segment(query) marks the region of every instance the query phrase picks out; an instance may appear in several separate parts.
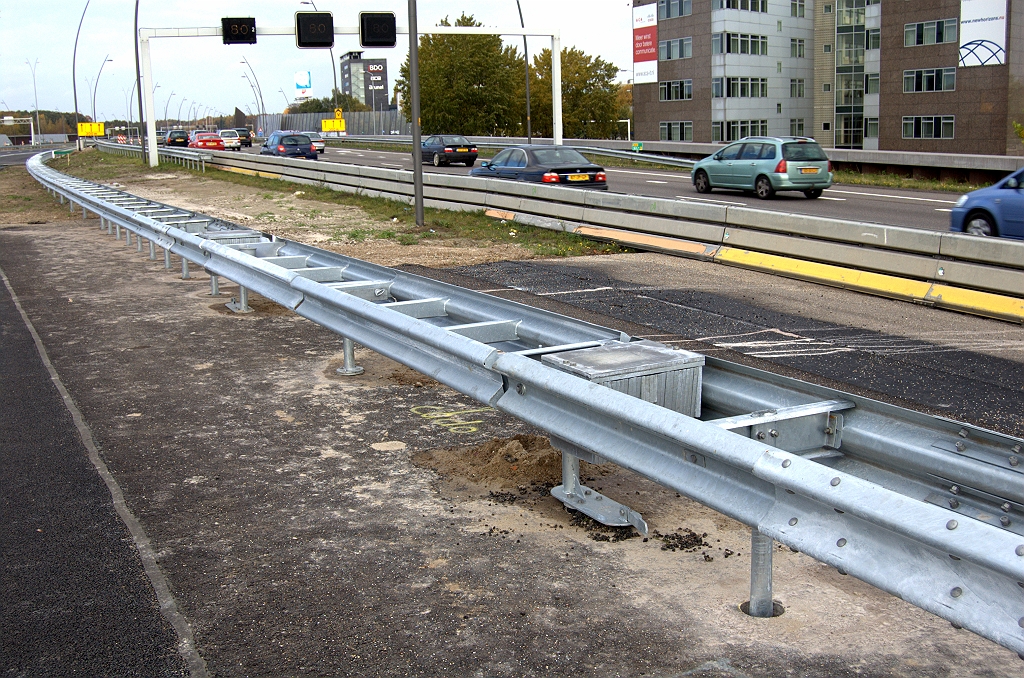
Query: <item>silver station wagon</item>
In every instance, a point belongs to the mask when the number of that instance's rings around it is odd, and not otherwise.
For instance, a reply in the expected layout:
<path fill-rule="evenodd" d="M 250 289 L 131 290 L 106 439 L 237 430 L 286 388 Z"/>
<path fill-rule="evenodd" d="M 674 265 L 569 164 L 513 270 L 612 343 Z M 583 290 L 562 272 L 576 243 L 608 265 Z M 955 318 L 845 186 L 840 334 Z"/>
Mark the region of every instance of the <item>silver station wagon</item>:
<path fill-rule="evenodd" d="M 755 192 L 760 199 L 769 199 L 778 191 L 790 190 L 803 192 L 807 198 L 818 198 L 824 190 L 832 185 L 832 166 L 824 151 L 811 137 L 746 137 L 727 146 L 716 153 L 695 163 L 692 172 L 692 181 L 698 193 L 708 193 L 714 188 L 738 189 Z"/>

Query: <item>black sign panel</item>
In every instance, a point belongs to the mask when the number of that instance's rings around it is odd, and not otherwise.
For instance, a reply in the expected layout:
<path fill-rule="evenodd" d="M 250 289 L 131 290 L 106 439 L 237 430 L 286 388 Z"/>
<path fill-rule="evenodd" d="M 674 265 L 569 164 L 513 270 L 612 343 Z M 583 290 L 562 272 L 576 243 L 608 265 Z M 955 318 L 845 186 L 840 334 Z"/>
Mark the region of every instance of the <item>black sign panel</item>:
<path fill-rule="evenodd" d="M 360 12 L 360 44 L 364 47 L 395 47 L 397 38 L 397 31 L 395 14 L 388 12 Z"/>
<path fill-rule="evenodd" d="M 295 14 L 296 20 L 296 40 L 298 48 L 332 48 L 334 43 L 334 34 L 333 15 L 329 12 L 298 12 Z"/>
<path fill-rule="evenodd" d="M 250 17 L 248 18 L 222 18 L 222 28 L 223 44 L 256 44 L 257 40 L 255 19 Z"/>

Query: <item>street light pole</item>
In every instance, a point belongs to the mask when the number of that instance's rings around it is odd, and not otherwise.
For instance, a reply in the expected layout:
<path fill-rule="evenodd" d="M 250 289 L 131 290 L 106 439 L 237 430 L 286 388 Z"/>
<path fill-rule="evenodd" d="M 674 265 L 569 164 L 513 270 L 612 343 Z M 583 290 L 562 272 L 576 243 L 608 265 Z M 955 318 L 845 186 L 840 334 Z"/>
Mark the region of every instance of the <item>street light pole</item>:
<path fill-rule="evenodd" d="M 106 62 L 112 62 L 113 60 L 109 58 L 109 53 L 101 64 L 94 86 L 92 88 L 92 112 L 93 122 L 97 122 L 96 113 L 96 106 L 95 102 L 96 96 L 96 92 L 98 88 L 98 83 Z"/>
<path fill-rule="evenodd" d="M 138 26 L 139 4 L 140 0 L 135 0 L 134 27 L 133 41 L 135 49 L 136 69 L 136 77 L 138 88 L 138 104 L 140 117 L 139 134 L 142 147 L 144 162 L 148 162 L 148 150 L 142 130 L 145 123 L 143 119 L 144 115 L 142 81 L 139 48 L 139 31 Z M 149 87 L 148 81 L 145 86 Z"/>
<path fill-rule="evenodd" d="M 26 60 L 26 64 L 30 67 L 33 79 L 33 86 L 35 102 L 35 115 L 36 121 L 35 134 L 32 135 L 31 142 L 34 146 L 36 142 L 35 136 L 41 132 L 39 121 L 38 101 L 36 85 L 36 68 L 38 64 L 38 60 L 37 58 L 34 64 L 33 64 Z"/>
<path fill-rule="evenodd" d="M 530 75 L 529 58 L 527 46 L 527 38 L 524 33 L 523 40 L 524 46 L 525 78 L 526 116 L 526 123 L 528 144 L 532 143 L 531 116 L 530 91 Z M 520 0 L 516 0 L 518 10 L 522 27 L 525 33 L 525 25 L 521 8 Z"/>
<path fill-rule="evenodd" d="M 187 99 L 183 98 L 179 104 L 179 107 L 176 118 L 176 122 L 180 125 L 181 121 L 181 111 L 182 107 L 186 101 L 189 101 Z"/>
<path fill-rule="evenodd" d="M 330 47 L 326 49 L 331 53 L 331 72 L 334 76 L 334 89 L 330 91 L 332 92 L 334 97 L 334 107 L 338 108 L 338 68 L 334 63 L 334 47 Z M 313 12 L 319 12 L 313 0 L 308 0 L 308 2 L 300 2 L 299 5 L 313 5 Z"/>
<path fill-rule="evenodd" d="M 165 105 L 165 116 L 164 118 L 165 126 L 168 126 L 168 119 L 167 117 L 169 104 L 171 100 L 176 93 L 172 91 L 168 98 L 168 99 Z"/>
<path fill-rule="evenodd" d="M 258 93 L 258 99 L 260 103 L 260 107 L 263 115 L 266 116 L 266 110 L 265 106 L 263 102 L 262 91 L 257 78 L 253 69 L 251 65 L 243 54 L 243 62 L 249 69 L 252 74 L 254 80 L 256 84 L 256 89 Z"/>
<path fill-rule="evenodd" d="M 412 133 L 412 145 L 414 185 L 414 203 L 416 224 L 424 227 L 423 183 L 422 163 L 420 94 L 419 85 L 418 42 L 417 7 L 416 0 L 409 0 L 408 5 L 409 34 L 410 94 Z"/>
<path fill-rule="evenodd" d="M 77 131 L 79 120 L 79 115 L 77 97 L 76 61 L 77 55 L 77 46 L 80 33 L 85 14 L 91 0 L 86 0 L 76 35 L 75 43 L 73 53 L 72 75 L 76 125 L 75 131 L 76 137 L 76 146 L 80 148 L 79 141 L 77 137 Z"/>
<path fill-rule="evenodd" d="M 285 100 L 286 104 L 286 108 L 290 107 L 291 104 L 288 99 L 286 94 L 283 89 L 284 88 L 279 88 L 279 92 L 281 93 Z"/>

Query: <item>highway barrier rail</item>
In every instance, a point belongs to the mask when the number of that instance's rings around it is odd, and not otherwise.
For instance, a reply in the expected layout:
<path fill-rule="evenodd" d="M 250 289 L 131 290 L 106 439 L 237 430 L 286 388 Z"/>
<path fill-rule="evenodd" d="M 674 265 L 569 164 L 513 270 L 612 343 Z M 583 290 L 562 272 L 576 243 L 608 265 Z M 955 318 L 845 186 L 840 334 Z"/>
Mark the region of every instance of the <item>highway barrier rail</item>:
<path fill-rule="evenodd" d="M 241 286 L 229 308 L 245 313 L 250 289 L 343 336 L 346 373 L 356 373 L 351 342 L 366 346 L 485 404 L 548 432 L 562 454 L 563 482 L 551 492 L 568 506 L 608 525 L 632 525 L 645 533 L 647 522 L 627 505 L 580 484 L 579 460 L 620 465 L 752 527 L 751 596 L 744 609 L 754 616 L 771 617 L 783 611 L 772 599 L 771 560 L 774 539 L 1024 656 L 1024 472 L 1021 439 L 647 341 L 617 331 L 272 236 L 64 175 L 45 165 L 40 154 L 27 163 L 31 175 L 69 207 L 98 215 L 100 229 L 135 242 L 139 252 L 147 240 L 151 259 L 161 247 L 169 269 L 172 254 L 179 257 L 185 278 L 194 264 L 210 275 L 212 295 L 223 277 Z M 360 167 L 365 178 L 394 176 Z M 320 166 L 285 169 L 316 175 Z"/>
<path fill-rule="evenodd" d="M 423 176 L 426 206 L 459 210 L 489 210 L 493 215 L 540 227 L 576 233 L 591 238 L 613 240 L 624 245 L 704 259 L 960 311 L 1020 322 L 1024 321 L 1024 242 L 762 210 L 744 207 L 556 187 L 545 185 L 429 172 Z M 413 194 L 411 171 L 213 151 L 206 164 L 220 169 L 411 202 Z M 97 144 L 105 150 L 117 144 Z"/>

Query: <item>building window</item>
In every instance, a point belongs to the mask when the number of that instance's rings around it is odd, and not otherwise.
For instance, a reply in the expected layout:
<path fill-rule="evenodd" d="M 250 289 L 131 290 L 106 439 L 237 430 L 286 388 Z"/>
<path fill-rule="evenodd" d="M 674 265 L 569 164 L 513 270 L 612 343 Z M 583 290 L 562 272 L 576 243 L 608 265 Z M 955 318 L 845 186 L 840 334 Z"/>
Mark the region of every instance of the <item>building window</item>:
<path fill-rule="evenodd" d="M 878 73 L 867 73 L 865 76 L 865 94 L 879 94 L 880 90 L 880 78 Z"/>
<path fill-rule="evenodd" d="M 792 38 L 791 41 L 791 57 L 804 58 L 805 56 L 805 40 Z"/>
<path fill-rule="evenodd" d="M 823 7 L 823 14 L 832 14 L 833 10 L 833 8 L 832 4 L 824 4 Z"/>
<path fill-rule="evenodd" d="M 691 79 L 676 81 L 663 81 L 659 83 L 660 101 L 688 100 L 692 99 L 692 81 Z"/>
<path fill-rule="evenodd" d="M 659 59 L 663 61 L 684 58 L 692 58 L 692 37 L 678 39 L 659 42 Z"/>
<path fill-rule="evenodd" d="M 878 132 L 879 128 L 878 122 L 878 118 L 874 117 L 864 118 L 864 138 L 878 138 L 879 134 Z"/>
<path fill-rule="evenodd" d="M 867 35 L 867 40 L 866 49 L 871 50 L 876 49 L 880 49 L 880 29 L 869 29 L 866 31 Z"/>
<path fill-rule="evenodd" d="M 823 47 L 823 53 L 827 54 L 832 52 L 832 45 L 830 44 L 824 44 Z"/>
<path fill-rule="evenodd" d="M 863 65 L 865 54 L 865 33 L 861 32 L 854 32 L 850 33 L 841 33 L 836 36 L 836 66 L 852 66 Z"/>
<path fill-rule="evenodd" d="M 712 55 L 723 54 L 723 36 L 726 35 L 721 33 L 712 34 Z"/>
<path fill-rule="evenodd" d="M 777 103 L 777 107 L 776 110 L 777 114 L 782 114 L 782 105 L 781 103 Z"/>
<path fill-rule="evenodd" d="M 957 38 L 957 19 L 947 19 L 943 20 L 905 24 L 905 46 L 914 46 L 956 42 Z"/>
<path fill-rule="evenodd" d="M 738 121 L 727 121 L 727 130 L 728 136 L 727 141 L 732 141 L 744 138 L 750 136 L 767 136 L 768 132 L 767 120 L 740 120 Z"/>
<path fill-rule="evenodd" d="M 805 17 L 805 0 L 791 0 L 791 17 Z"/>
<path fill-rule="evenodd" d="M 768 13 L 768 9 L 767 0 L 712 0 L 712 10 L 729 9 L 736 9 L 754 12 Z"/>
<path fill-rule="evenodd" d="M 826 92 L 831 92 L 831 83 L 824 83 L 822 86 L 822 91 L 828 93 Z"/>
<path fill-rule="evenodd" d="M 943 91 L 954 91 L 956 80 L 956 68 L 940 68 L 937 69 L 904 70 L 904 93 Z"/>
<path fill-rule="evenodd" d="M 719 121 L 720 122 L 712 122 L 712 142 L 721 142 L 723 139 L 722 128 L 723 130 L 723 123 Z"/>
<path fill-rule="evenodd" d="M 865 8 L 863 0 L 837 0 L 836 4 L 837 14 L 837 26 L 863 26 L 865 23 Z"/>
<path fill-rule="evenodd" d="M 712 78 L 712 98 L 720 98 L 724 97 L 724 79 L 720 77 Z"/>
<path fill-rule="evenodd" d="M 805 95 L 805 79 L 790 79 L 790 98 L 803 98 Z"/>
<path fill-rule="evenodd" d="M 908 139 L 914 138 L 927 139 L 953 139 L 955 116 L 904 116 L 902 120 L 903 126 L 903 138 Z"/>
<path fill-rule="evenodd" d="M 726 92 L 728 97 L 759 98 L 768 96 L 768 78 L 732 77 L 726 78 Z"/>
<path fill-rule="evenodd" d="M 692 0 L 659 0 L 658 5 L 658 18 L 661 20 L 682 16 L 689 16 L 692 12 Z"/>
<path fill-rule="evenodd" d="M 790 119 L 790 136 L 804 136 L 804 119 L 800 119 Z"/>
<path fill-rule="evenodd" d="M 829 122 L 823 122 L 822 125 L 822 130 L 825 131 L 831 131 L 831 123 Z"/>
<path fill-rule="evenodd" d="M 836 105 L 841 106 L 863 106 L 864 84 L 864 79 L 863 74 L 856 73 L 836 73 Z"/>
<path fill-rule="evenodd" d="M 721 40 L 721 47 L 727 53 L 761 55 L 767 55 L 768 51 L 768 41 L 767 36 L 759 35 L 723 33 Z"/>
<path fill-rule="evenodd" d="M 692 121 L 682 121 L 678 122 L 660 122 L 660 140 L 665 141 L 692 141 Z"/>

